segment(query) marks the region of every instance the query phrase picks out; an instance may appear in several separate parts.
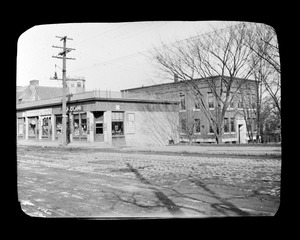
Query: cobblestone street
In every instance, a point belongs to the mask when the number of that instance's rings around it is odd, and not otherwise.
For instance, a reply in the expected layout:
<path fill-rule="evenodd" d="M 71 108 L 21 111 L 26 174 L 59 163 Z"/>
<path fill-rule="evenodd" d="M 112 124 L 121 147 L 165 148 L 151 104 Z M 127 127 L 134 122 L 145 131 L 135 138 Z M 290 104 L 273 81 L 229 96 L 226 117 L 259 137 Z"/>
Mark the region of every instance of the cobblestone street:
<path fill-rule="evenodd" d="M 280 202 L 281 160 L 280 156 L 250 156 L 179 154 L 167 154 L 112 151 L 106 151 L 99 149 L 68 149 L 48 148 L 29 146 L 18 146 L 17 153 L 18 181 L 18 194 L 22 209 L 27 214 L 31 216 L 50 217 L 204 217 L 227 216 L 273 216 L 278 209 Z"/>

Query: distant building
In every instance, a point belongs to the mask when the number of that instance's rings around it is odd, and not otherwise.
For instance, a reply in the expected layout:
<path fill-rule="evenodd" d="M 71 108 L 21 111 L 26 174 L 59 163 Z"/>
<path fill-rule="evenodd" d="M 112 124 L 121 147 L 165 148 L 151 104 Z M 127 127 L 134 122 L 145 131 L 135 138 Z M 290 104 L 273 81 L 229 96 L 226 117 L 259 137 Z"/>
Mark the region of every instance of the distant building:
<path fill-rule="evenodd" d="M 29 86 L 25 87 L 23 87 L 17 86 L 16 97 L 17 104 L 20 103 L 28 102 L 47 99 L 62 96 L 62 87 L 56 87 L 40 86 L 39 84 L 39 80 L 31 80 Z M 68 88 L 68 93 L 73 94 L 85 92 L 85 82 L 86 80 L 82 77 L 75 77 L 71 78 L 67 77 L 66 83 Z"/>
<path fill-rule="evenodd" d="M 180 102 L 179 115 L 179 123 L 180 139 L 183 143 L 189 141 L 186 131 L 188 123 L 192 123 L 192 141 L 200 143 L 206 142 L 209 143 L 214 143 L 215 139 L 213 131 L 205 114 L 201 111 L 197 101 L 195 99 L 195 95 L 192 90 L 190 85 L 185 81 L 179 81 L 176 75 L 174 77 L 174 82 L 141 87 L 121 90 L 122 94 L 125 96 L 129 94 L 143 95 L 145 97 L 148 95 L 161 99 L 178 101 Z M 225 114 L 224 121 L 224 132 L 222 142 L 241 143 L 247 143 L 249 140 L 248 130 L 252 127 L 253 138 L 256 139 L 255 109 L 255 105 L 253 104 L 247 109 L 251 113 L 249 121 L 246 122 L 244 113 L 242 96 L 240 96 L 230 103 Z M 209 87 L 205 79 L 195 79 L 186 81 L 192 81 L 194 86 L 196 86 L 204 96 L 205 99 L 210 111 L 214 114 L 216 111 L 216 97 Z M 253 103 L 255 103 L 256 93 L 255 95 L 254 81 L 236 78 L 235 81 L 241 81 L 245 82 L 244 87 L 245 91 L 241 94 L 251 98 Z M 219 81 L 221 76 L 217 76 L 209 78 L 213 81 Z"/>

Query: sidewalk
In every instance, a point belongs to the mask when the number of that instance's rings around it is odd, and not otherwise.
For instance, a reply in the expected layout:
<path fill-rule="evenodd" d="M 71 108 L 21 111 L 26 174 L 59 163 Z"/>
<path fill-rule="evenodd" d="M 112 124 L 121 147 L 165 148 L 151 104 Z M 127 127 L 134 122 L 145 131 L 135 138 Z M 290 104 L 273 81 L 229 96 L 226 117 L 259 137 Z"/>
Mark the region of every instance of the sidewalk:
<path fill-rule="evenodd" d="M 201 145 L 179 145 L 157 146 L 145 146 L 141 147 L 121 146 L 116 146 L 101 142 L 95 142 L 93 143 L 76 141 L 71 143 L 67 144 L 66 148 L 79 148 L 108 149 L 112 149 L 125 152 L 152 152 L 175 153 L 181 153 L 204 154 L 216 154 L 239 155 L 244 155 L 263 156 L 261 155 L 281 156 L 281 146 L 270 146 L 260 145 L 256 146 L 250 145 Z M 62 147 L 58 141 L 45 140 L 41 141 L 33 140 L 25 140 L 17 140 L 17 145 L 35 146 L 56 147 Z"/>
<path fill-rule="evenodd" d="M 198 145 L 200 146 L 194 145 L 167 145 L 169 146 L 147 147 L 127 147 L 122 150 L 128 151 L 157 152 L 188 153 L 211 154 L 217 154 L 240 155 L 252 155 L 257 156 L 266 155 L 281 156 L 281 146 L 263 146 L 233 145 L 221 145 L 223 146 L 215 145 Z"/>
<path fill-rule="evenodd" d="M 68 143 L 66 147 L 69 148 L 117 148 L 119 147 L 112 146 L 106 143 L 100 142 L 96 142 L 92 143 L 84 141 L 73 141 L 72 143 Z M 23 140 L 17 140 L 17 145 L 34 146 L 54 147 L 62 147 L 61 143 L 58 141 L 44 140 L 40 141 L 36 140 L 25 140 L 21 139 Z"/>

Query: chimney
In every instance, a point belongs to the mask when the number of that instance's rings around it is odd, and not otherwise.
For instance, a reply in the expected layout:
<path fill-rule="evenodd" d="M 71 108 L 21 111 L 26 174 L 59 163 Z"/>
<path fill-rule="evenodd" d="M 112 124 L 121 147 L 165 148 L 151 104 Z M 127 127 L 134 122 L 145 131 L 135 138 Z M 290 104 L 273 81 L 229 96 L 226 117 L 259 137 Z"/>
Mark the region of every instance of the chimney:
<path fill-rule="evenodd" d="M 174 74 L 174 82 L 177 83 L 178 81 L 178 75 L 176 74 Z"/>
<path fill-rule="evenodd" d="M 30 86 L 39 86 L 39 80 L 31 80 L 30 82 Z"/>

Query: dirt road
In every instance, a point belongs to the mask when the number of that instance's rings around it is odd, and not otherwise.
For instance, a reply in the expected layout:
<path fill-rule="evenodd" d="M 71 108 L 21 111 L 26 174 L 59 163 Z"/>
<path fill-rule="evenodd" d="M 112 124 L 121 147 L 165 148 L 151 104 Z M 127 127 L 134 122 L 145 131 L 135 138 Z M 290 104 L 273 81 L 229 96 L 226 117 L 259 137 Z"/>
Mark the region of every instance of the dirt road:
<path fill-rule="evenodd" d="M 281 161 L 280 157 L 262 156 L 253 157 L 249 156 L 224 156 L 165 154 L 145 153 L 96 150 L 47 148 L 28 146 L 18 146 L 17 153 L 18 181 L 18 194 L 22 209 L 28 216 L 51 217 L 158 217 L 205 217 L 228 216 L 248 216 L 275 215 L 280 203 L 280 183 Z"/>

